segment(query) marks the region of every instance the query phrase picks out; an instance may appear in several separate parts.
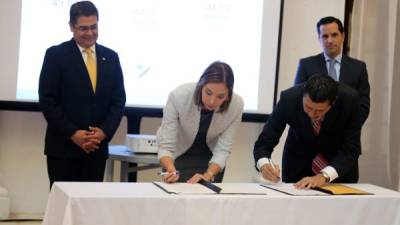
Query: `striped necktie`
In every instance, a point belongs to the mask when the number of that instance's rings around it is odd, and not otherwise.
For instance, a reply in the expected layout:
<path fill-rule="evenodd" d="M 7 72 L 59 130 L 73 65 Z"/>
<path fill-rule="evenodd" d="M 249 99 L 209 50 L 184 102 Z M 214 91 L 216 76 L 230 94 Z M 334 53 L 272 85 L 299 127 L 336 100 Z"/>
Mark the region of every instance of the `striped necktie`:
<path fill-rule="evenodd" d="M 328 166 L 328 162 L 325 157 L 321 154 L 319 153 L 313 158 L 312 163 L 312 171 L 316 174 L 321 173 L 319 172 L 327 166 Z"/>
<path fill-rule="evenodd" d="M 316 174 L 320 173 L 320 171 L 328 165 L 328 162 L 322 154 L 317 154 L 313 160 L 312 161 L 312 171 Z M 320 132 L 322 120 L 320 119 L 318 120 L 313 120 L 312 122 L 313 130 L 315 135 L 318 136 Z"/>
<path fill-rule="evenodd" d="M 317 137 L 319 135 L 321 127 L 321 121 L 320 119 L 318 120 L 313 120 L 312 123 L 314 133 Z"/>
<path fill-rule="evenodd" d="M 86 66 L 91 82 L 94 93 L 96 90 L 97 77 L 96 64 L 92 50 L 89 48 L 85 49 L 84 50 L 84 51 L 87 55 Z"/>

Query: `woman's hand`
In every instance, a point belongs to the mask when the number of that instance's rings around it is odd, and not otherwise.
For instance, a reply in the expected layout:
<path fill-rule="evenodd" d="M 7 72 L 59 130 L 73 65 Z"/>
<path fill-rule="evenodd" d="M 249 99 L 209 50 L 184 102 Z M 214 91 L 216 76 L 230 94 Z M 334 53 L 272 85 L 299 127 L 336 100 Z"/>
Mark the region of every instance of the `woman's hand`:
<path fill-rule="evenodd" d="M 176 183 L 174 182 L 178 181 L 179 177 L 179 173 L 175 170 L 176 171 L 167 171 L 168 174 L 167 175 L 163 175 L 163 181 L 167 183 Z"/>
<path fill-rule="evenodd" d="M 160 165 L 166 170 L 167 174 L 165 175 L 163 175 L 163 181 L 167 183 L 175 183 L 179 178 L 179 171 L 178 173 L 174 165 L 174 161 L 171 157 L 165 156 L 160 158 Z"/>
<path fill-rule="evenodd" d="M 201 180 L 211 181 L 211 179 L 206 177 L 205 174 L 196 173 L 196 174 L 191 177 L 187 182 L 187 183 L 191 183 L 192 184 L 197 183 Z"/>

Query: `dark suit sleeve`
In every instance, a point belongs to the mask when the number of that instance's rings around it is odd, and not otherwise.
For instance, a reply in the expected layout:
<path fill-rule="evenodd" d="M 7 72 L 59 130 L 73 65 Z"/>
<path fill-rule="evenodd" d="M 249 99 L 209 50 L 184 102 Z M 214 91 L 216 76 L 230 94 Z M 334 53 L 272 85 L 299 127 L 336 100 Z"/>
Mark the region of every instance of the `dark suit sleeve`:
<path fill-rule="evenodd" d="M 356 94 L 353 99 L 348 101 L 350 102 L 347 105 L 344 110 L 349 110 L 351 116 L 349 118 L 343 131 L 343 141 L 341 146 L 338 146 L 338 152 L 331 162 L 330 165 L 334 167 L 340 177 L 346 176 L 347 173 L 353 168 L 355 164 L 358 160 L 358 158 L 361 153 L 361 145 L 360 141 L 361 131 L 361 126 L 359 114 L 357 105 L 359 104 L 359 98 Z"/>
<path fill-rule="evenodd" d="M 362 65 L 361 71 L 358 91 L 360 95 L 360 110 L 361 122 L 363 125 L 368 117 L 370 110 L 370 87 L 368 79 L 368 74 L 367 70 L 366 65 L 363 61 L 362 63 L 361 61 Z"/>
<path fill-rule="evenodd" d="M 307 81 L 307 76 L 304 66 L 303 60 L 299 60 L 298 66 L 295 77 L 294 85 L 296 85 L 304 82 Z"/>
<path fill-rule="evenodd" d="M 269 117 L 263 128 L 262 132 L 255 143 L 253 153 L 256 165 L 259 159 L 265 157 L 270 158 L 274 148 L 277 145 L 286 125 L 285 112 L 285 108 L 284 104 L 285 100 L 282 94 L 280 100 L 276 106 L 273 112 Z"/>
<path fill-rule="evenodd" d="M 60 101 L 61 95 L 60 97 L 61 81 L 62 73 L 60 63 L 58 59 L 62 58 L 59 54 L 54 48 L 49 48 L 46 52 L 40 75 L 39 82 L 39 102 L 45 118 L 49 126 L 55 128 L 68 137 L 71 137 L 78 127 L 68 120 L 62 108 Z"/>
<path fill-rule="evenodd" d="M 126 97 L 124 86 L 123 75 L 118 55 L 115 53 L 113 64 L 113 75 L 115 80 L 111 95 L 111 100 L 108 111 L 107 116 L 103 123 L 99 126 L 107 136 L 107 141 L 110 141 L 115 133 L 119 125 L 124 112 Z"/>

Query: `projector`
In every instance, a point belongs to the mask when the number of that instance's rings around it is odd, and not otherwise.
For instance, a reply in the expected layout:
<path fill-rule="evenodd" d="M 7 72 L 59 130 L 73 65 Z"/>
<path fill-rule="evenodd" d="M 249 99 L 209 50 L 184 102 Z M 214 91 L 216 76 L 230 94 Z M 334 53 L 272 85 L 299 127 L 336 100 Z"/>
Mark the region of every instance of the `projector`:
<path fill-rule="evenodd" d="M 130 151 L 137 153 L 152 153 L 156 154 L 158 151 L 156 140 L 156 136 L 154 135 L 131 134 L 130 134 L 126 134 L 126 145 Z"/>

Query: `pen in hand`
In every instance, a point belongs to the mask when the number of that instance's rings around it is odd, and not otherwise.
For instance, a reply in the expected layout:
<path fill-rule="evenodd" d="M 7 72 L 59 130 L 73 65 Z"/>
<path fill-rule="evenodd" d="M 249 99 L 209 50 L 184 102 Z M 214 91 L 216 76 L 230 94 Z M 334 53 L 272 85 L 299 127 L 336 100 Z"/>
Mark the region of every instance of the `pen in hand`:
<path fill-rule="evenodd" d="M 274 163 L 271 158 L 268 158 L 269 163 L 275 172 L 276 170 L 277 172 L 277 169 Z M 279 175 L 277 177 L 278 181 L 281 179 Z"/>
<path fill-rule="evenodd" d="M 179 171 L 175 171 L 173 172 L 158 172 L 157 174 L 161 176 L 164 176 L 170 174 L 178 175 L 181 173 Z"/>

